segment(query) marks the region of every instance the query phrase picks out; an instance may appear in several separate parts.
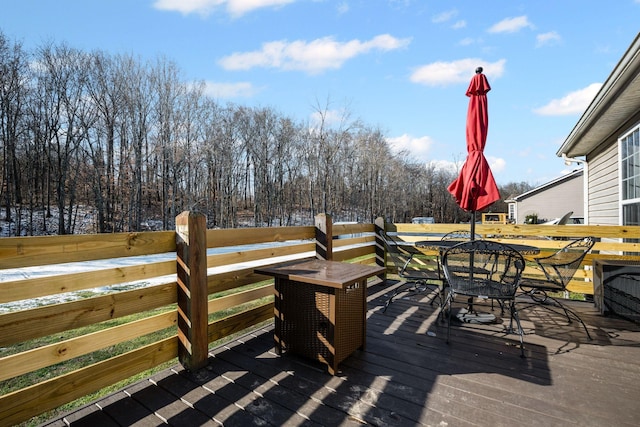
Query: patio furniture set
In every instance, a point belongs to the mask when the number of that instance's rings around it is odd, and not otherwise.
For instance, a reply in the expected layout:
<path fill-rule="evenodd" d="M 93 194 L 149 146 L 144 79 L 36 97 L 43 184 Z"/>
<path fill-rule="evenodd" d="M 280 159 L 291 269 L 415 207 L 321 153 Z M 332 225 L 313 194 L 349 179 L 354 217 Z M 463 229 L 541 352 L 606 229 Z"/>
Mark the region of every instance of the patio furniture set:
<path fill-rule="evenodd" d="M 523 338 L 524 333 L 520 325 L 517 306 L 525 304 L 521 309 L 536 306 L 563 314 L 569 322 L 576 320 L 581 324 L 590 340 L 591 336 L 580 316 L 554 295 L 567 292 L 567 286 L 586 255 L 596 242 L 594 238 L 586 237 L 573 240 L 551 255 L 532 259 L 539 272 L 538 276 L 522 276 L 526 263 L 524 256 L 538 255 L 540 251 L 538 247 L 526 245 L 508 245 L 493 241 L 480 239 L 464 231 L 457 231 L 442 237 L 441 241 L 433 240 L 403 245 L 386 233 L 382 234 L 386 249 L 398 270 L 398 274 L 403 281 L 394 291 L 385 304 L 385 311 L 397 295 L 405 291 L 422 292 L 432 288 L 436 291 L 431 299 L 439 298 L 441 305 L 441 319 L 447 312 L 447 342 L 449 342 L 451 320 L 453 311 L 452 306 L 458 295 L 466 298 L 467 309 L 460 309 L 455 317 L 462 322 L 475 323 L 487 323 L 495 321 L 496 317 L 489 313 L 479 313 L 473 309 L 474 298 L 488 299 L 499 303 L 502 313 L 508 308 L 510 316 L 507 332 L 514 332 L 513 323 L 520 338 L 521 357 L 524 357 Z M 439 255 L 435 257 L 422 254 L 417 248 L 437 250 Z"/>
<path fill-rule="evenodd" d="M 545 278 L 538 279 L 522 278 L 526 262 L 523 256 L 539 254 L 539 248 L 526 245 L 506 245 L 495 241 L 483 240 L 462 230 L 447 234 L 439 241 L 425 241 L 412 244 L 395 239 L 385 232 L 381 233 L 386 252 L 395 265 L 402 280 L 385 303 L 383 313 L 397 296 L 404 292 L 432 293 L 430 303 L 439 302 L 441 321 L 447 320 L 447 344 L 449 340 L 453 313 L 452 305 L 458 296 L 465 297 L 467 307 L 457 311 L 456 318 L 464 322 L 483 323 L 496 321 L 496 316 L 490 313 L 480 313 L 474 309 L 474 298 L 488 299 L 499 304 L 502 313 L 508 310 L 510 319 L 507 331 L 517 333 L 520 338 L 521 357 L 524 357 L 523 332 L 518 314 L 518 304 L 537 305 L 553 311 L 561 310 L 570 323 L 573 319 L 581 322 L 590 340 L 589 332 L 577 313 L 552 296 L 551 292 L 562 292 L 595 241 L 590 237 L 574 240 L 552 255 L 533 259 Z M 366 332 L 366 291 L 368 278 L 385 273 L 385 267 L 313 259 L 281 263 L 256 269 L 256 273 L 275 277 L 274 326 L 274 339 L 277 353 L 290 352 L 319 361 L 327 366 L 329 373 L 336 375 L 339 363 L 357 349 L 364 349 Z M 419 248 L 437 251 L 437 256 L 425 255 Z M 520 296 L 528 296 L 526 300 L 516 298 Z"/>

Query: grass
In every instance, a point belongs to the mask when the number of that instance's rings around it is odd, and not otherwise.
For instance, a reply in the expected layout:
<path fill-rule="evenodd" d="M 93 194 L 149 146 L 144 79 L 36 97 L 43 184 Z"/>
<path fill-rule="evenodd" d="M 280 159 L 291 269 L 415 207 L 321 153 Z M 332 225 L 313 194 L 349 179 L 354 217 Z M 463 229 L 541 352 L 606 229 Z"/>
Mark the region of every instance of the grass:
<path fill-rule="evenodd" d="M 0 382 L 0 395 L 4 395 L 95 363 L 172 336 L 177 334 L 177 330 L 175 326 L 142 336 L 54 365 L 12 378 Z M 27 341 L 5 348 L 0 348 L 0 357 L 8 356 L 75 337 L 114 327 L 151 316 L 178 309 L 176 304 L 153 310 L 123 317 Z M 134 376 L 35 417 L 19 425 L 22 426 L 31 426 L 40 424 L 68 412 L 84 406 L 95 400 L 113 393 L 127 386 L 177 364 L 177 358 Z M 266 297 L 208 315 L 210 322 L 235 314 L 266 303 L 274 297 Z M 211 295 L 210 299 L 216 298 L 243 290 L 262 286 L 266 283 L 259 283 Z M 210 348 L 218 346 L 248 332 L 247 330 L 229 336 L 210 344 Z M 259 328 L 267 321 L 255 326 Z"/>

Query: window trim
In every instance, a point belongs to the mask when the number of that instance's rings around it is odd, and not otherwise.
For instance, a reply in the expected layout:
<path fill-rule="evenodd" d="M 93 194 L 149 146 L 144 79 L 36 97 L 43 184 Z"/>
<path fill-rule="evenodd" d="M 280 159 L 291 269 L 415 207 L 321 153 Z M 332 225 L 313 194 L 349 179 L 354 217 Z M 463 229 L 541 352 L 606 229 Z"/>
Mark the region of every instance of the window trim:
<path fill-rule="evenodd" d="M 630 199 L 623 199 L 624 191 L 623 178 L 624 162 L 622 153 L 623 153 L 622 147 L 623 141 L 635 132 L 638 132 L 638 136 L 640 139 L 640 122 L 634 126 L 618 138 L 618 180 L 619 196 L 618 200 L 619 218 L 619 225 L 626 225 L 624 222 L 624 206 L 640 203 L 640 196 Z M 638 176 L 638 180 L 640 181 L 640 176 Z"/>

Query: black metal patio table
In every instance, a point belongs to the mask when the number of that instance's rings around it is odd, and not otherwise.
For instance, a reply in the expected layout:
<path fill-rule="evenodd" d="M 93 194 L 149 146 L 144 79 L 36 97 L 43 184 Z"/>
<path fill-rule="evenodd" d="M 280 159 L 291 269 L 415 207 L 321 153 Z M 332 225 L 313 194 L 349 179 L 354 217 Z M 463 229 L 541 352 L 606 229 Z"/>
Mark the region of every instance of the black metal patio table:
<path fill-rule="evenodd" d="M 442 253 L 447 249 L 458 244 L 463 242 L 463 240 L 426 240 L 416 242 L 415 245 L 418 248 L 440 251 Z M 507 244 L 511 247 L 523 255 L 536 255 L 540 253 L 540 248 L 536 246 L 521 244 Z"/>
<path fill-rule="evenodd" d="M 459 320 L 464 323 L 492 323 L 496 321 L 496 316 L 490 313 L 478 312 L 473 309 L 473 298 L 469 298 L 469 305 L 467 309 L 460 309 L 456 315 Z M 438 251 L 440 257 L 448 249 L 465 241 L 466 240 L 427 240 L 415 242 L 415 246 L 418 248 Z M 523 255 L 536 255 L 540 253 L 540 248 L 536 246 L 521 244 L 509 244 L 509 246 Z"/>

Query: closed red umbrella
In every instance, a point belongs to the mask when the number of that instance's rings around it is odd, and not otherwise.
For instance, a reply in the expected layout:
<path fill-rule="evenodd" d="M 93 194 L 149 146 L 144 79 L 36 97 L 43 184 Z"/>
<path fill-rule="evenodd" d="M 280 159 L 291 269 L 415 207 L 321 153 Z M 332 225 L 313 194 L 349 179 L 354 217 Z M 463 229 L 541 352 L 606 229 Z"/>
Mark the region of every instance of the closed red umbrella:
<path fill-rule="evenodd" d="M 468 155 L 457 179 L 449 185 L 448 190 L 454 197 L 459 206 L 463 209 L 472 213 L 471 224 L 471 235 L 473 239 L 475 231 L 475 212 L 483 209 L 500 199 L 500 194 L 488 163 L 483 152 L 487 140 L 488 128 L 487 92 L 491 89 L 486 77 L 482 72 L 482 68 L 478 67 L 466 93 L 469 98 L 466 127 L 466 135 Z"/>

